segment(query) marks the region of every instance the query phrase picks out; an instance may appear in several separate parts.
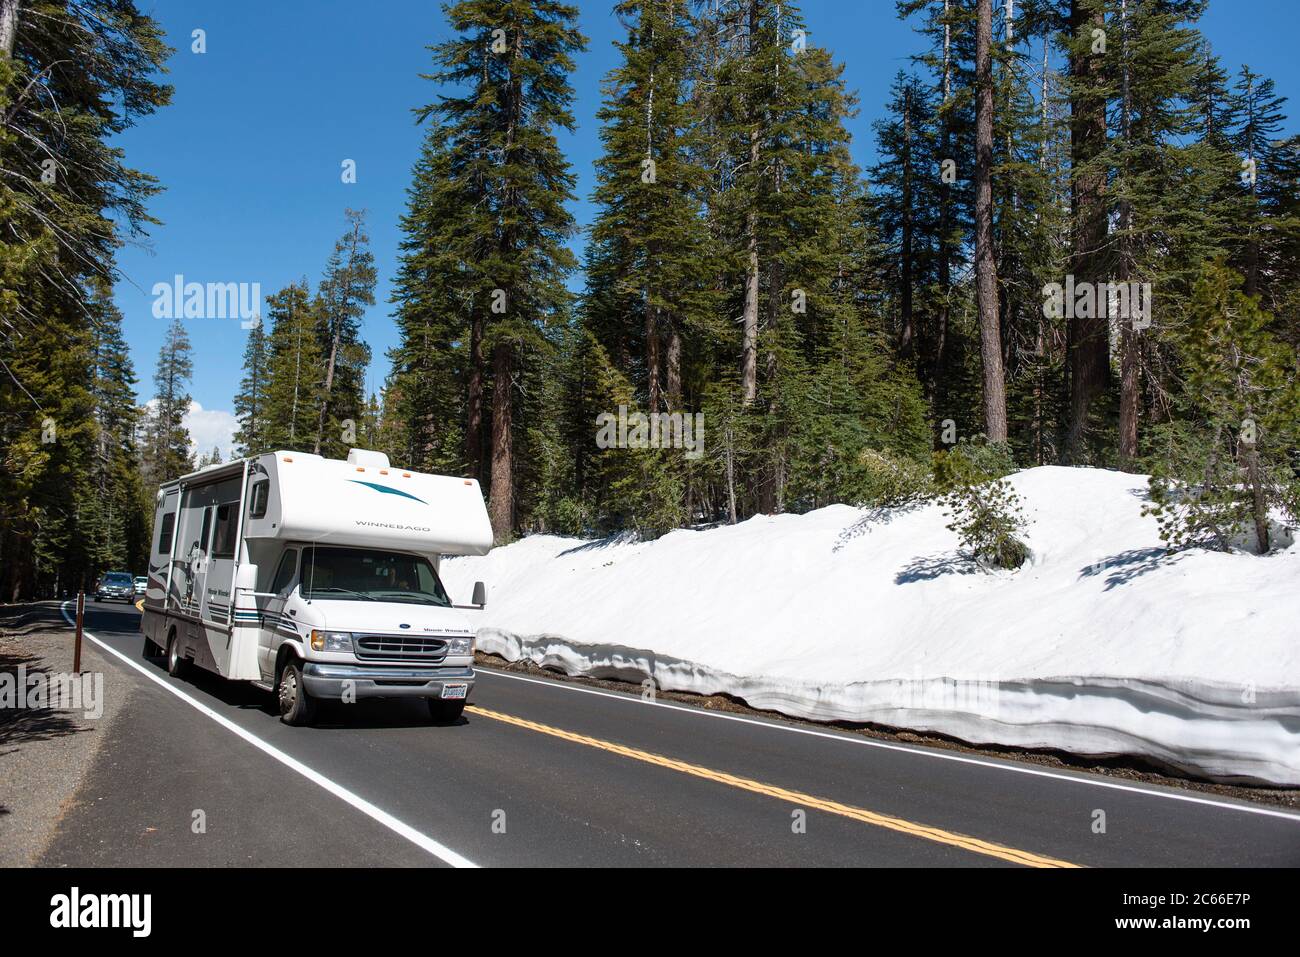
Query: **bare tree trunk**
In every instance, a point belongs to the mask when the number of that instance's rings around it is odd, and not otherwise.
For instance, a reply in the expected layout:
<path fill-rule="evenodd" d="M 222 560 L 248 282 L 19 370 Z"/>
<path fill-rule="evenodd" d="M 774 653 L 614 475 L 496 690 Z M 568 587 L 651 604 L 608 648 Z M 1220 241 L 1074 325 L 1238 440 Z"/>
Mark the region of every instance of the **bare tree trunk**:
<path fill-rule="evenodd" d="M 747 269 L 743 317 L 741 377 L 742 400 L 745 405 L 751 405 L 757 397 L 757 343 L 760 269 L 758 249 L 758 230 L 756 214 L 752 208 L 746 215 Z M 748 104 L 751 122 L 749 159 L 751 174 L 757 174 L 760 146 L 757 126 L 760 114 L 755 104 Z M 754 53 L 758 24 L 758 3 L 750 0 L 748 11 L 748 47 L 750 55 Z"/>
<path fill-rule="evenodd" d="M 1137 458 L 1140 385 L 1140 352 L 1139 331 L 1134 325 L 1133 309 L 1129 308 L 1129 315 L 1119 317 L 1120 325 L 1121 374 L 1118 437 L 1118 450 L 1122 468 L 1131 468 Z M 1131 100 L 1127 0 L 1121 0 L 1122 56 L 1121 129 L 1127 145 L 1131 130 L 1132 105 Z M 1133 277 L 1133 240 L 1131 234 L 1133 223 L 1132 204 L 1126 200 L 1121 204 L 1119 224 L 1121 234 L 1120 249 L 1120 281 L 1126 283 Z"/>
<path fill-rule="evenodd" d="M 1046 340 L 1043 315 L 1040 309 L 1036 316 L 1034 410 L 1033 439 L 1035 465 L 1046 465 L 1044 435 L 1045 427 L 1046 371 Z M 1041 137 L 1039 153 L 1039 169 L 1043 176 L 1047 177 L 1049 140 L 1048 130 L 1049 76 L 1049 38 L 1045 35 L 1042 41 L 1042 67 L 1040 97 L 1040 117 Z M 1041 220 L 1041 211 L 1036 216 Z"/>
<path fill-rule="evenodd" d="M 735 480 L 733 436 L 729 428 L 725 438 L 726 474 L 727 482 L 729 523 L 733 525 L 737 524 L 737 513 L 735 487 Z"/>
<path fill-rule="evenodd" d="M 645 355 L 647 382 L 648 412 L 653 413 L 660 411 L 662 402 L 660 370 L 660 339 L 656 321 L 656 310 L 647 297 L 644 319 Z"/>
<path fill-rule="evenodd" d="M 757 346 L 759 279 L 759 264 L 756 216 L 751 211 L 746 218 L 748 257 L 743 318 L 741 376 L 742 400 L 745 405 L 753 404 L 757 394 Z M 751 157 L 757 158 L 757 140 L 755 135 Z"/>
<path fill-rule="evenodd" d="M 912 101 L 910 87 L 904 94 L 903 194 L 902 199 L 903 216 L 902 227 L 902 257 L 900 277 L 901 321 L 899 340 L 899 351 L 902 357 L 909 358 L 914 350 L 915 340 L 913 293 L 913 270 L 914 242 L 913 238 L 912 139 Z"/>
<path fill-rule="evenodd" d="M 1257 292 L 1260 260 L 1260 245 L 1254 219 L 1258 212 L 1257 200 L 1258 196 L 1257 177 L 1255 173 L 1254 135 L 1250 139 L 1247 158 L 1252 174 L 1250 178 L 1251 210 L 1252 221 L 1246 246 L 1244 270 L 1245 274 L 1244 293 L 1249 296 L 1255 296 Z M 1256 127 L 1254 111 L 1253 78 L 1248 76 L 1246 101 L 1250 106 L 1247 120 L 1248 128 L 1252 134 Z"/>
<path fill-rule="evenodd" d="M 319 411 L 318 423 L 313 452 L 319 455 L 321 451 L 324 429 L 330 402 L 338 349 L 341 335 L 341 323 L 335 327 L 331 340 L 331 347 L 328 360 L 324 389 Z"/>
<path fill-rule="evenodd" d="M 1258 453 L 1254 444 L 1250 443 L 1244 456 L 1246 467 L 1246 475 L 1252 498 L 1252 515 L 1255 528 L 1258 554 L 1266 554 L 1271 548 L 1270 536 L 1268 506 L 1264 495 L 1262 477 L 1260 473 Z"/>
<path fill-rule="evenodd" d="M 493 350 L 493 386 L 491 452 L 491 486 L 488 508 L 495 541 L 501 543 L 509 538 L 514 526 L 513 421 L 513 344 L 508 341 L 498 341 Z M 510 76 L 507 86 L 506 106 L 508 118 L 503 161 L 507 164 L 515 161 L 514 155 L 516 127 L 522 120 L 522 81 L 519 65 L 523 51 L 523 30 L 515 29 Z M 508 225 L 502 237 L 502 251 L 509 255 L 519 255 L 513 227 Z M 512 211 L 517 207 L 518 198 L 516 189 L 508 183 L 504 187 L 503 207 Z M 507 299 L 514 309 L 515 298 L 511 295 Z"/>
<path fill-rule="evenodd" d="M 1004 442 L 1007 437 L 1005 382 L 1003 368 L 996 268 L 993 244 L 992 168 L 994 99 L 991 52 L 992 18 L 991 0 L 978 0 L 978 21 L 976 67 L 977 102 L 976 159 L 976 247 L 975 258 L 983 383 L 983 398 L 985 433 L 990 442 Z"/>
<path fill-rule="evenodd" d="M 513 364 L 512 345 L 502 342 L 495 347 L 493 353 L 493 379 L 491 481 L 489 504 L 489 514 L 495 541 L 501 543 L 507 540 L 512 530 L 514 517 L 512 434 L 512 382 Z"/>
<path fill-rule="evenodd" d="M 0 54 L 11 58 L 16 40 L 18 12 L 21 0 L 0 0 Z"/>
<path fill-rule="evenodd" d="M 482 482 L 483 408 L 483 359 L 482 350 L 483 320 L 476 312 L 471 320 L 468 379 L 467 390 L 466 431 L 464 437 L 464 453 L 469 474 Z"/>
<path fill-rule="evenodd" d="M 666 387 L 669 412 L 681 409 L 682 398 L 681 369 L 682 342 L 680 332 L 673 323 L 669 325 L 666 364 Z"/>
<path fill-rule="evenodd" d="M 1105 98 L 1088 88 L 1096 69 L 1088 53 L 1076 53 L 1071 60 L 1071 73 L 1077 83 L 1082 81 L 1083 91 L 1072 93 L 1071 116 L 1073 239 L 1071 270 L 1078 282 L 1096 282 L 1100 279 L 1096 262 L 1107 233 L 1107 214 L 1104 202 L 1106 172 L 1086 168 L 1105 148 L 1106 134 Z M 1109 375 L 1109 329 L 1106 315 L 1074 318 L 1069 323 L 1070 408 L 1065 450 L 1066 460 L 1077 463 L 1084 459 L 1092 400 L 1105 388 Z M 1071 34 L 1077 37 L 1105 27 L 1104 14 L 1090 13 L 1084 0 L 1073 0 L 1071 15 Z"/>
<path fill-rule="evenodd" d="M 950 317 L 951 279 L 951 244 L 948 239 L 951 226 L 952 189 L 948 189 L 942 194 L 939 227 L 939 283 L 942 294 L 933 357 L 933 370 L 926 379 L 931 402 L 940 397 L 941 385 L 946 381 L 945 372 L 946 350 Z M 944 27 L 942 93 L 944 110 L 942 120 L 942 160 L 951 159 L 951 120 L 948 110 L 950 103 L 952 78 L 951 41 L 951 25 L 948 21 L 951 0 L 943 0 Z"/>

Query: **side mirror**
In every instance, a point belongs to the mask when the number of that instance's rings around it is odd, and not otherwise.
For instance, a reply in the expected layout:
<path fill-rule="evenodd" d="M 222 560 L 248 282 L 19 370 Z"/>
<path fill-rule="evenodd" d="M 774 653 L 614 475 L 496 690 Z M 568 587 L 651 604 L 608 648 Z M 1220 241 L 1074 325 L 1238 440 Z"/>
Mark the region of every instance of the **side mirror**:
<path fill-rule="evenodd" d="M 479 581 L 474 584 L 472 602 L 472 604 L 482 608 L 486 605 L 486 590 L 484 582 Z"/>
<path fill-rule="evenodd" d="M 256 564 L 246 563 L 242 563 L 238 568 L 235 579 L 234 586 L 236 590 L 243 589 L 250 592 L 256 591 L 259 568 Z"/>

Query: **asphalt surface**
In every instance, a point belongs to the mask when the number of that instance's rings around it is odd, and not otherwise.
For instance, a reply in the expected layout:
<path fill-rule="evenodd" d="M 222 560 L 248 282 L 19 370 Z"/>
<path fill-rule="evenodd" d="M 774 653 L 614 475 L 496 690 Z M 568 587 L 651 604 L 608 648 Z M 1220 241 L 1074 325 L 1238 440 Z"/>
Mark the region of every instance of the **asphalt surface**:
<path fill-rule="evenodd" d="M 86 631 L 111 649 L 106 682 L 131 682 L 129 708 L 119 715 L 41 862 L 46 865 L 239 865 L 722 866 L 1300 866 L 1300 815 L 1258 805 L 1011 761 L 865 739 L 857 735 L 712 712 L 574 685 L 482 669 L 465 718 L 457 726 L 430 726 L 419 702 L 365 702 L 327 707 L 315 728 L 290 728 L 277 721 L 270 694 L 200 673 L 182 682 L 167 676 L 161 660 L 145 660 L 134 607 L 87 605 Z"/>

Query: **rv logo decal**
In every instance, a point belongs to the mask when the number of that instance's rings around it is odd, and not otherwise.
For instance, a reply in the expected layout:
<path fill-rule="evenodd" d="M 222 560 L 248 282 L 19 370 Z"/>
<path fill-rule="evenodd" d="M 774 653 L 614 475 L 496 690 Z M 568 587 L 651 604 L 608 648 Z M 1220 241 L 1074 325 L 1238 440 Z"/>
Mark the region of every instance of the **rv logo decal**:
<path fill-rule="evenodd" d="M 428 504 L 425 501 L 415 496 L 397 489 L 375 483 L 368 482 L 357 480 L 348 480 L 352 483 L 362 485 L 377 491 L 384 493 L 396 495 L 414 500 L 423 504 Z"/>

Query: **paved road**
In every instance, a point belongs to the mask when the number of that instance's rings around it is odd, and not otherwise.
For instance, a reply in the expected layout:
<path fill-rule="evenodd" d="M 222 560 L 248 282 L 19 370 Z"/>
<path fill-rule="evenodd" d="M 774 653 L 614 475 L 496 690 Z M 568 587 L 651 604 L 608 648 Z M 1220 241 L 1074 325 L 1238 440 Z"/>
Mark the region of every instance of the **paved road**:
<path fill-rule="evenodd" d="M 885 742 L 760 719 L 720 715 L 677 704 L 648 704 L 633 696 L 482 669 L 465 721 L 454 727 L 430 727 L 416 702 L 366 702 L 327 709 L 318 728 L 296 729 L 280 724 L 265 693 L 205 675 L 177 682 L 155 661 L 145 661 L 134 608 L 88 605 L 86 630 L 114 652 L 109 680 L 135 682 L 129 713 L 121 715 L 43 861 L 52 865 L 424 865 L 1035 866 L 1300 865 L 1300 815 L 1092 775 Z M 1095 833 L 1096 812 L 1105 812 L 1105 833 Z"/>

